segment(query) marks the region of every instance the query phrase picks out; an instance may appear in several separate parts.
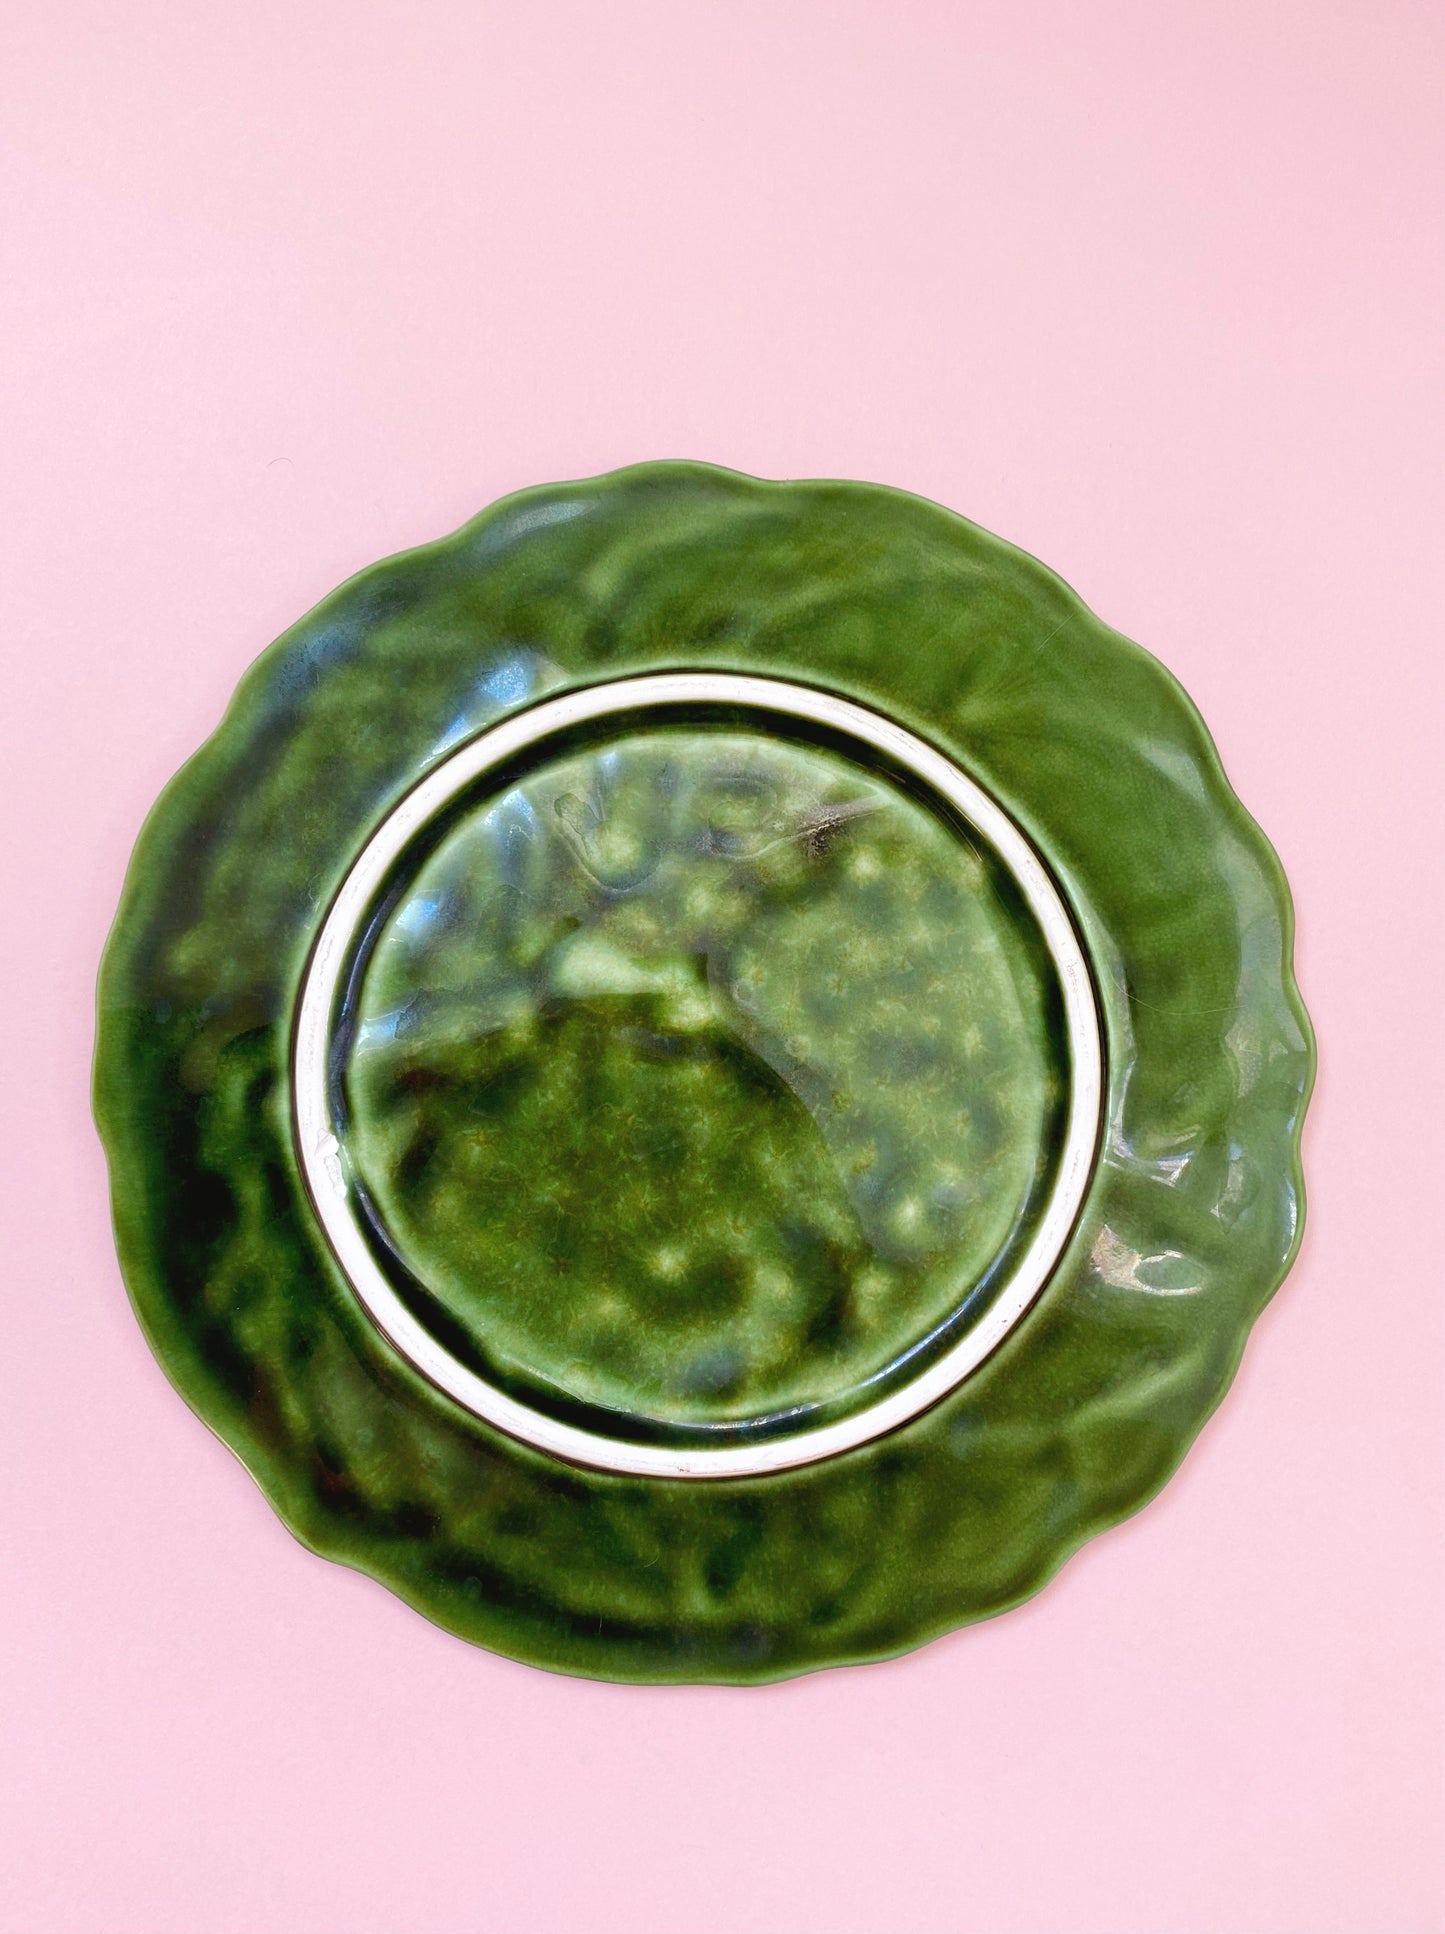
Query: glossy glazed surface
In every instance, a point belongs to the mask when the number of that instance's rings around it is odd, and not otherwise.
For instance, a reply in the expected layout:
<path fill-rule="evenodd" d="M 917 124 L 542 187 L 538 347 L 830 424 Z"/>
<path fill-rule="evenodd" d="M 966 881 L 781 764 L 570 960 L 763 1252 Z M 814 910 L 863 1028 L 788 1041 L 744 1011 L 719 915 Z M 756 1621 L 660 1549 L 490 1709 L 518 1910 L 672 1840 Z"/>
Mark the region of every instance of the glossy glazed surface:
<path fill-rule="evenodd" d="M 111 1159 L 121 1257 L 142 1321 L 180 1389 L 248 1462 L 299 1536 L 376 1575 L 462 1634 L 537 1663 L 618 1678 L 756 1679 L 889 1652 L 1025 1597 L 1087 1535 L 1136 1507 L 1166 1476 L 1229 1381 L 1250 1321 L 1282 1276 L 1299 1233 L 1298 1130 L 1313 1054 L 1289 970 L 1289 904 L 1275 859 L 1227 786 L 1195 712 L 1159 665 L 1103 627 L 1040 565 L 928 503 L 864 485 L 776 485 L 672 463 L 511 498 L 444 543 L 381 565 L 344 587 L 259 661 L 216 736 L 167 791 L 142 837 L 102 976 L 96 1107 Z M 439 756 L 505 714 L 571 684 L 678 665 L 768 673 L 830 688 L 892 716 L 947 753 L 1011 814 L 1050 864 L 1083 933 L 1100 994 L 1109 1065 L 1104 1146 L 1070 1249 L 1034 1309 L 968 1382 L 902 1430 L 824 1463 L 764 1478 L 701 1482 L 620 1477 L 571 1467 L 491 1430 L 421 1379 L 369 1324 L 320 1237 L 291 1142 L 288 1048 L 308 952 L 345 871 L 378 822 Z M 1038 959 L 951 834 L 880 779 L 751 732 L 742 740 L 624 741 L 615 792 L 595 749 L 534 776 L 510 799 L 461 819 L 383 922 L 362 991 L 350 1134 L 385 1221 L 480 1350 L 568 1399 L 630 1406 L 665 1426 L 717 1422 L 803 1399 L 839 1403 L 966 1294 L 1027 1197 L 1030 1154 L 1048 1148 L 1059 1073 Z M 901 1065 L 937 1021 L 936 1108 L 870 1074 L 881 1019 Z M 964 935 L 979 986 L 977 1040 L 929 985 L 956 970 Z M 819 990 L 800 965 L 846 936 L 877 962 Z M 548 840 L 508 860 L 486 813 L 529 808 Z M 511 925 L 479 887 L 515 861 L 534 890 Z M 888 1145 L 875 1199 L 846 1178 L 868 1143 Z M 560 1321 L 547 1279 L 580 1278 L 588 1294 Z M 668 1201 L 647 1197 L 659 1164 L 687 1179 Z M 501 1256 L 519 1265 L 506 1297 L 492 1293 Z M 848 866 L 885 855 L 881 889 Z M 818 842 L 819 810 L 850 809 Z"/>
<path fill-rule="evenodd" d="M 1055 1166 L 1065 1070 L 1050 1029 L 1050 963 L 977 850 L 925 806 L 834 753 L 751 732 L 658 726 L 556 760 L 469 810 L 399 893 L 372 945 L 349 1063 L 350 1157 L 385 1234 L 488 1366 L 506 1385 L 662 1425 L 735 1423 L 857 1401 L 951 1322 L 964 1322 L 1023 1242 Z"/>

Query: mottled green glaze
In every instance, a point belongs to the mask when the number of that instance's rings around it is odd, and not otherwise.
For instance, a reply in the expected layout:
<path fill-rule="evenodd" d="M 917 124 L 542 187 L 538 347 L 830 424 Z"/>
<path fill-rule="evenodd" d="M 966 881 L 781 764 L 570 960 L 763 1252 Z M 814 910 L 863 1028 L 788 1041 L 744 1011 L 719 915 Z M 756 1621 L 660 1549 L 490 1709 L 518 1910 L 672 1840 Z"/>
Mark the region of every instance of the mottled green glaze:
<path fill-rule="evenodd" d="M 247 675 L 220 730 L 165 792 L 141 837 L 101 976 L 96 1090 L 126 1281 L 155 1349 L 187 1399 L 243 1457 L 298 1537 L 380 1578 L 443 1625 L 505 1653 L 558 1669 L 619 1679 L 752 1681 L 891 1653 L 1027 1597 L 1085 1537 L 1136 1508 L 1168 1475 L 1229 1382 L 1250 1323 L 1282 1277 L 1300 1234 L 1299 1130 L 1314 1054 L 1289 967 L 1290 903 L 1276 860 L 1230 790 L 1195 710 L 1160 665 L 1103 626 L 1041 565 L 928 502 L 862 484 L 767 484 L 694 464 L 661 464 L 509 498 L 449 539 L 364 572 L 279 641 Z M 346 868 L 396 801 L 443 752 L 541 695 L 630 672 L 685 667 L 773 674 L 827 687 L 890 715 L 950 755 L 1009 810 L 1048 860 L 1080 926 L 1097 978 L 1109 1062 L 1104 1146 L 1076 1233 L 1048 1288 L 1001 1348 L 951 1396 L 895 1434 L 820 1464 L 752 1480 L 646 1480 L 577 1470 L 497 1434 L 433 1389 L 379 1337 L 332 1262 L 299 1179 L 289 1125 L 289 1034 L 309 948 Z M 529 1395 L 635 1413 L 661 1431 L 736 1422 L 800 1402 L 845 1411 L 931 1326 L 972 1320 L 1047 1176 L 1067 1074 L 1050 1020 L 1049 966 L 1005 890 L 967 841 L 878 773 L 742 726 L 725 732 L 642 731 L 558 759 L 461 817 L 386 912 L 358 996 L 347 1147 L 393 1240 L 471 1349 Z"/>
<path fill-rule="evenodd" d="M 397 897 L 370 954 L 349 1068 L 350 1162 L 392 1243 L 466 1336 L 492 1380 L 540 1405 L 589 1403 L 656 1425 L 733 1423 L 816 1406 L 808 1422 L 855 1407 L 946 1322 L 976 1320 L 1035 1218 L 1058 1155 L 1062 1082 L 1046 993 L 1052 965 L 976 851 L 926 807 L 833 753 L 761 735 L 671 727 L 611 738 L 477 802 Z"/>

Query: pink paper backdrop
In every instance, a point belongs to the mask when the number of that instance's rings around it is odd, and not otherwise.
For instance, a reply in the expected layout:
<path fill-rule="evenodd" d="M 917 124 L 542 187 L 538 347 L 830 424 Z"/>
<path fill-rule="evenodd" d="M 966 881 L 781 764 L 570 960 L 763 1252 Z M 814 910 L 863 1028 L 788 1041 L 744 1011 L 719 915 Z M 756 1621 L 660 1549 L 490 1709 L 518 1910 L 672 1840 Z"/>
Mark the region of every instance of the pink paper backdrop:
<path fill-rule="evenodd" d="M 0 70 L 4 742 L 4 1271 L 0 1926 L 24 1934 L 1409 1934 L 1445 1927 L 1439 1855 L 1442 1587 L 1441 1034 L 1442 13 L 1409 0 L 1101 0 L 836 0 L 163 4 L 12 0 Z M 1185 680 L 1297 888 L 1301 979 L 1322 1040 L 1305 1257 L 1257 1332 L 1235 1392 L 1160 1501 L 1082 1554 L 1031 1607 L 894 1664 L 754 1691 L 620 1689 L 559 1680 L 470 1650 L 286 1536 L 243 1471 L 170 1392 L 127 1311 L 110 1248 L 102 1161 L 86 1110 L 93 974 L 134 834 L 157 789 L 214 724 L 239 673 L 273 635 L 357 566 L 446 530 L 512 487 L 661 455 L 693 455 L 769 475 L 857 475 L 930 494 L 1039 553 Z"/>

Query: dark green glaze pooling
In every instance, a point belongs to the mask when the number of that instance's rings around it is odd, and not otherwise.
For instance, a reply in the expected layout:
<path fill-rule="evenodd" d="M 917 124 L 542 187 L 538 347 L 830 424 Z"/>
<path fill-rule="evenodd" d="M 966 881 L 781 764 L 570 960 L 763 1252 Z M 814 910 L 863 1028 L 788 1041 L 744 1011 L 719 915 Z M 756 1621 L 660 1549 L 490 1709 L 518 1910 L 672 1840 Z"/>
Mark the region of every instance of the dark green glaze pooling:
<path fill-rule="evenodd" d="M 341 588 L 251 669 L 218 733 L 168 788 L 142 834 L 101 976 L 95 1107 L 110 1159 L 121 1264 L 146 1331 L 176 1385 L 248 1464 L 293 1530 L 316 1549 L 370 1571 L 442 1624 L 502 1652 L 561 1670 L 622 1679 L 753 1681 L 890 1653 L 1027 1597 L 1084 1538 L 1136 1508 L 1165 1479 L 1230 1381 L 1249 1326 L 1292 1258 L 1303 1213 L 1297 1144 L 1314 1052 L 1289 966 L 1291 911 L 1279 864 L 1229 788 L 1197 713 L 1159 664 L 1103 626 L 1040 564 L 935 506 L 876 486 L 765 483 L 691 464 L 661 464 L 509 498 L 444 542 L 381 564 Z M 637 670 L 714 667 L 820 683 L 891 715 L 950 754 L 1012 813 L 1050 862 L 1083 930 L 1099 984 L 1110 1070 L 1103 1151 L 1076 1234 L 1051 1284 L 1002 1348 L 942 1404 L 893 1435 L 833 1460 L 764 1479 L 659 1482 L 578 1471 L 499 1436 L 434 1391 L 381 1341 L 334 1270 L 301 1187 L 291 1147 L 287 1064 L 291 1020 L 308 949 L 340 878 L 372 830 L 423 769 L 463 738 L 543 694 Z M 679 1390 L 661 1346 L 652 1400 L 707 1411 L 726 1391 Z M 388 1070 L 379 1062 L 369 1128 L 385 1146 Z M 793 1160 L 807 1137 L 795 1116 L 779 1130 Z M 551 1018 L 566 1058 L 576 1007 Z M 377 957 L 377 1013 L 393 963 Z"/>
<path fill-rule="evenodd" d="M 475 803 L 392 899 L 361 986 L 348 1072 L 348 1156 L 374 1211 L 383 1266 L 394 1248 L 474 1348 L 484 1374 L 535 1405 L 604 1406 L 589 1427 L 629 1435 L 637 1425 L 798 1429 L 877 1397 L 979 1317 L 1032 1232 L 1057 1169 L 1066 1071 L 1051 1024 L 1052 963 L 995 866 L 937 813 L 834 752 L 753 733 L 690 727 L 611 736 Z"/>

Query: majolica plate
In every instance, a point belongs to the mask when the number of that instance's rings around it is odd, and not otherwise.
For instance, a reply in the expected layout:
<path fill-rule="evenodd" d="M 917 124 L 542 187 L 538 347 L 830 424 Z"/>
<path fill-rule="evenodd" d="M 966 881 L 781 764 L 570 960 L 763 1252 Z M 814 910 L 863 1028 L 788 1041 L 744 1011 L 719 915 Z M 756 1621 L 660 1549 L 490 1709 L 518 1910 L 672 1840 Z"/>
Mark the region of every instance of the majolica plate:
<path fill-rule="evenodd" d="M 878 486 L 767 482 L 671 462 L 512 496 L 442 542 L 379 564 L 345 585 L 259 659 L 212 738 L 164 793 L 140 838 L 101 973 L 96 1093 L 126 1284 L 165 1370 L 310 1547 L 369 1572 L 446 1628 L 518 1659 L 608 1679 L 755 1681 L 892 1654 L 1031 1595 L 1084 1539 L 1135 1509 L 1166 1479 L 1231 1380 L 1249 1327 L 1287 1269 L 1301 1231 L 1299 1135 L 1314 1051 L 1290 968 L 1291 908 L 1278 862 L 1231 790 L 1195 709 L 1160 664 L 1104 626 L 1039 563 L 933 504 Z"/>

